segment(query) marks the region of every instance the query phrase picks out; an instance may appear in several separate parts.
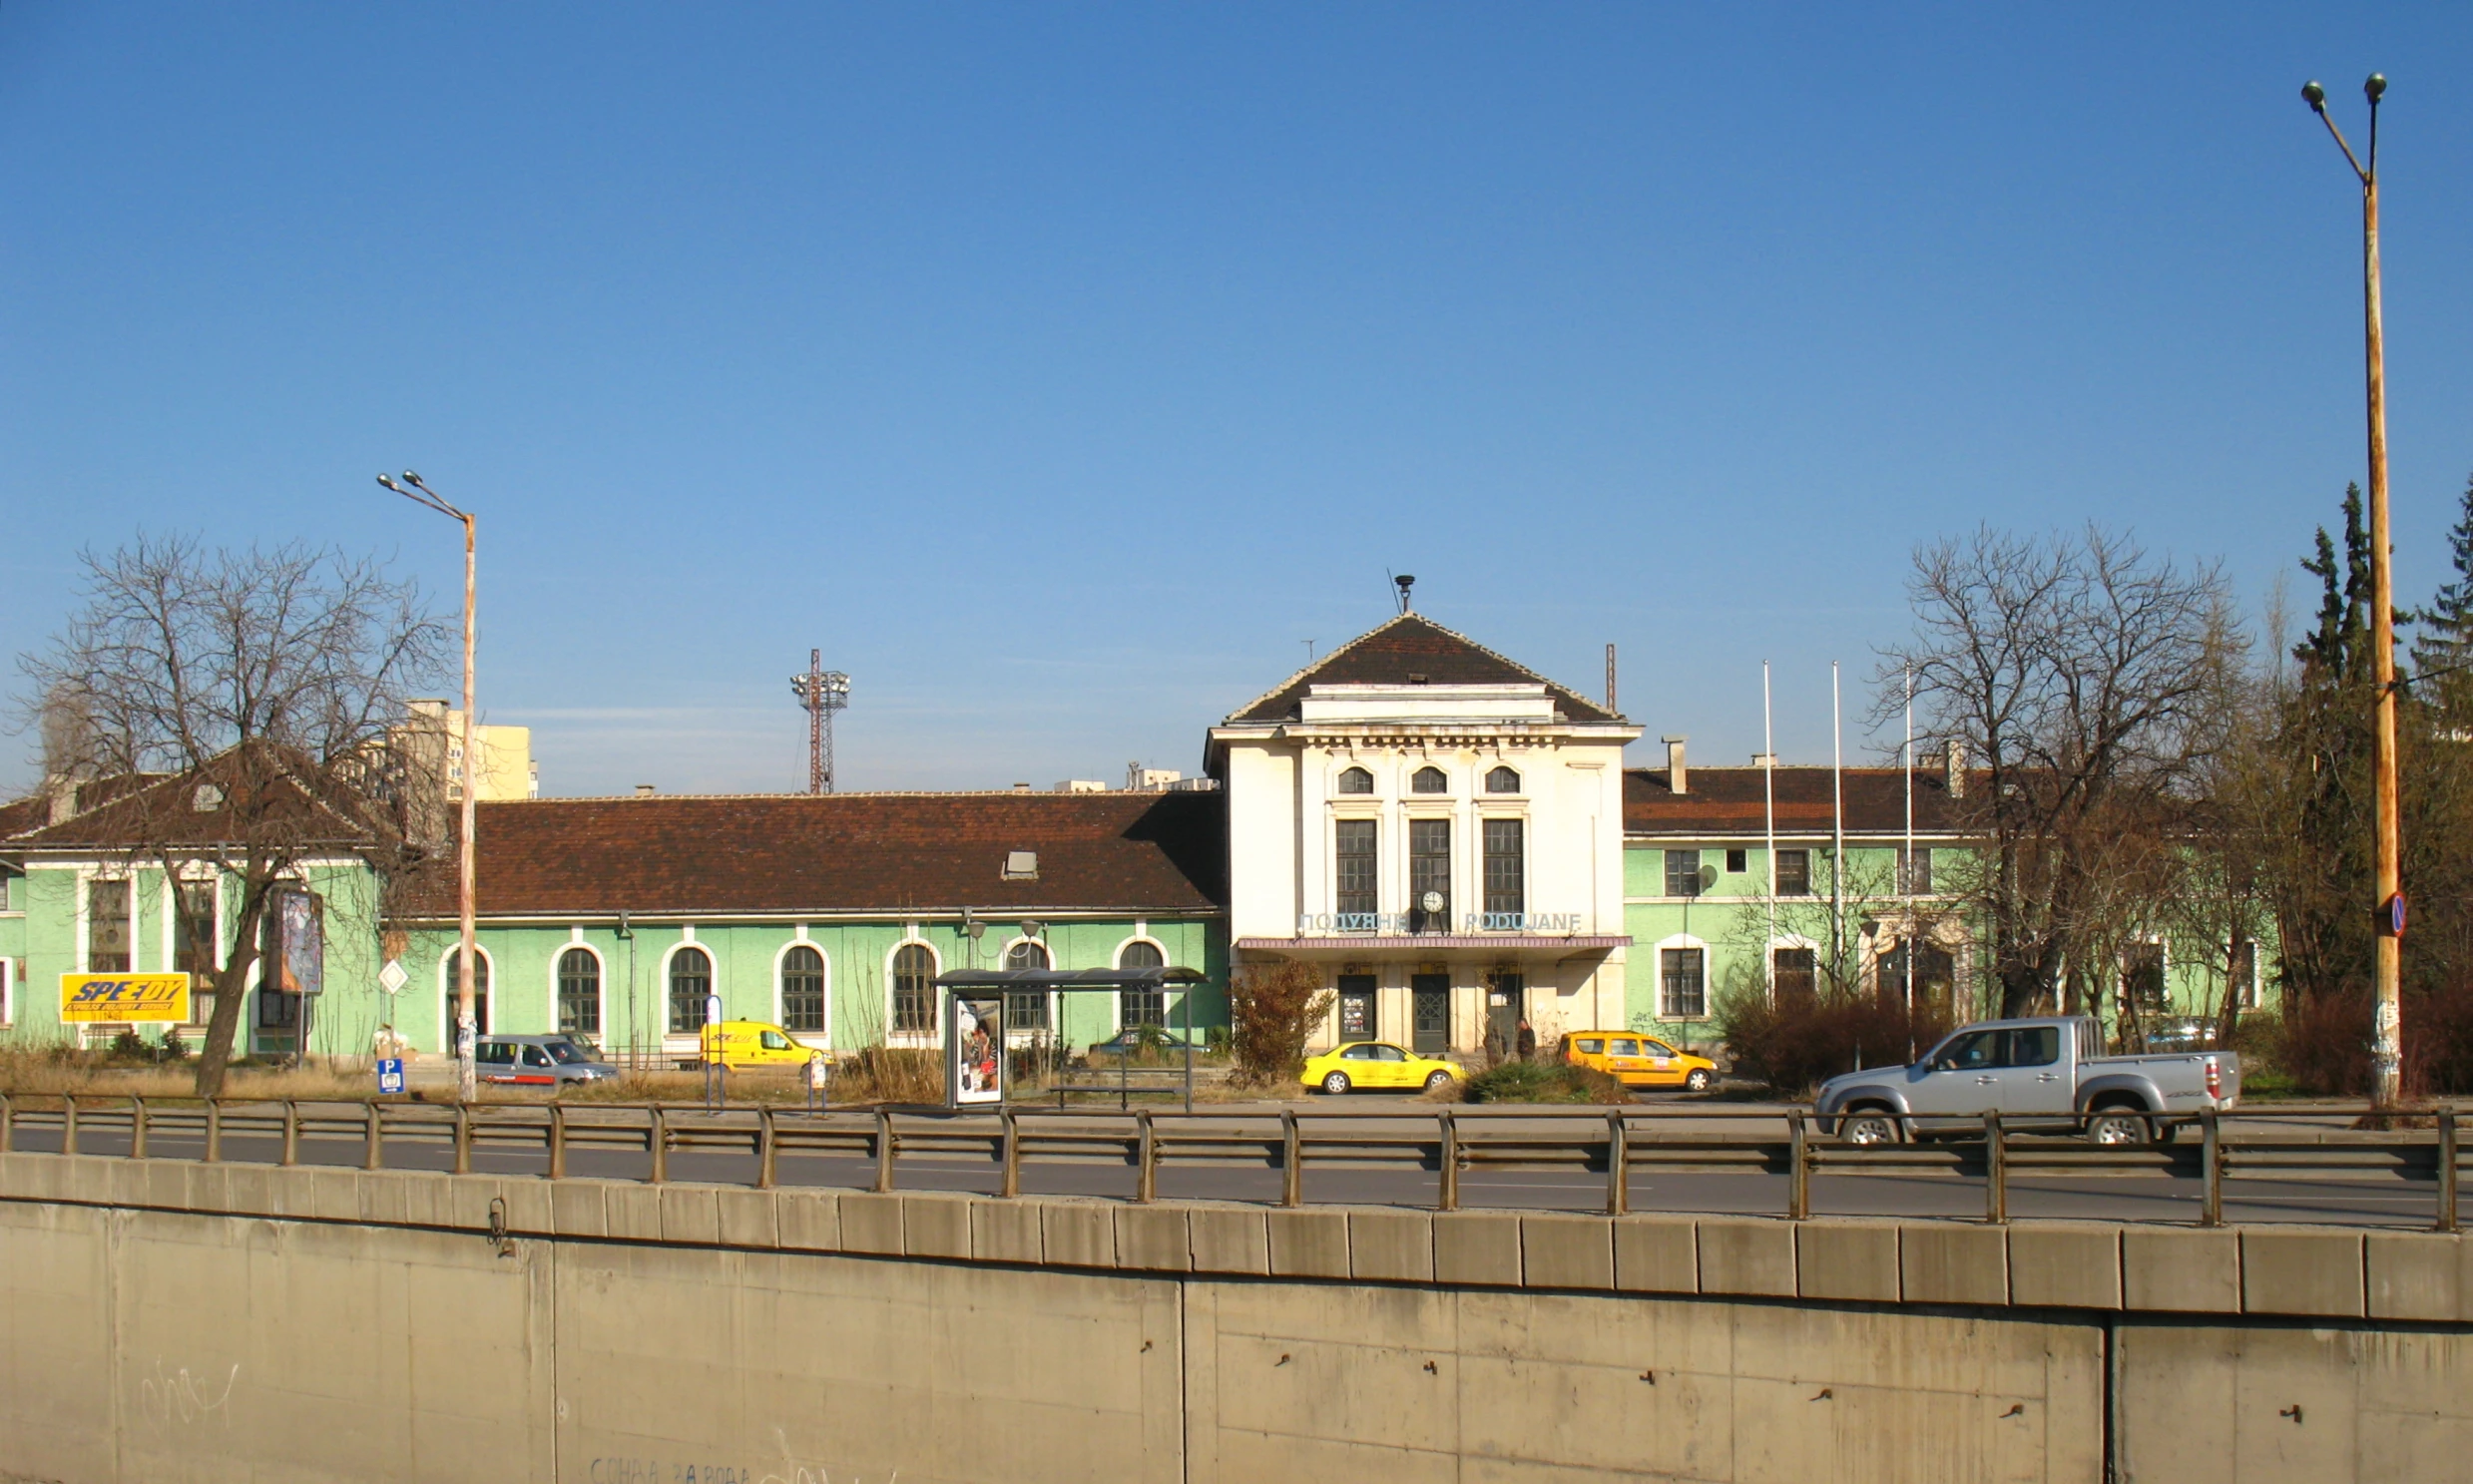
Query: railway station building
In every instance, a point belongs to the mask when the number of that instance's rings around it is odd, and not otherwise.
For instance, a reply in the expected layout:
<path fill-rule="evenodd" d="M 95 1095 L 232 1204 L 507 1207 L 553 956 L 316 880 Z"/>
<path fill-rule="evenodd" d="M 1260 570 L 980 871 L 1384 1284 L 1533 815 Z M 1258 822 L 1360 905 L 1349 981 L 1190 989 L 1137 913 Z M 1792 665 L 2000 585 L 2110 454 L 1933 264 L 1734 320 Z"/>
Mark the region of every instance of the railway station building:
<path fill-rule="evenodd" d="M 1138 1023 L 1225 1028 L 1230 974 L 1280 961 L 1311 964 L 1334 1000 L 1316 1045 L 1364 1037 L 1459 1054 L 1575 1030 L 1630 1028 L 1693 1046 L 1714 1041 L 1717 1002 L 1730 988 L 1809 985 L 1833 975 L 1978 1014 L 1988 988 L 1963 898 L 1965 759 L 1927 755 L 1913 769 L 1694 764 L 1677 737 L 1646 766 L 1625 762 L 1644 729 L 1595 701 L 1416 613 L 1402 613 L 1238 706 L 1206 732 L 1201 779 L 1094 790 L 483 798 L 477 803 L 479 966 L 485 1032 L 574 1034 L 617 1056 L 657 1063 L 692 1057 L 706 999 L 837 1050 L 934 1042 L 936 974 L 955 968 L 1193 967 L 1205 981 L 1153 997 L 1070 996 L 1040 1030 L 1073 1049 Z M 146 800 L 207 798 L 198 778 L 62 780 L 0 809 L 0 1044 L 53 1044 L 114 1029 L 62 1025 L 62 974 L 173 969 L 195 934 L 234 932 L 233 883 L 206 867 L 167 874 L 137 849 Z M 313 907 L 320 991 L 312 1005 L 261 973 L 248 984 L 241 1048 L 279 1055 L 306 1039 L 317 1054 L 366 1055 L 382 1034 L 425 1056 L 449 1046 L 456 945 L 452 892 L 381 892 L 357 840 L 339 836 L 296 883 Z M 2120 987 L 2151 1009 L 2207 1015 L 2226 994 L 2260 1003 L 2258 951 L 2158 936 L 2125 950 Z M 190 827 L 211 837 L 216 818 L 202 807 Z"/>

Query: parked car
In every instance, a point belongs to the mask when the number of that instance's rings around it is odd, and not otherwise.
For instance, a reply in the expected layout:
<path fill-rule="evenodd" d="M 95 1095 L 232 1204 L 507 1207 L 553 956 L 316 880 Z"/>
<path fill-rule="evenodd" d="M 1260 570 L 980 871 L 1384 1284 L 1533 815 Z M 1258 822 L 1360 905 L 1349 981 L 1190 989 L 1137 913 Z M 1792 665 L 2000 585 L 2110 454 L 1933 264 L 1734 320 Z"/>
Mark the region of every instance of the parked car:
<path fill-rule="evenodd" d="M 728 1019 L 705 1026 L 700 1041 L 700 1054 L 707 1064 L 716 1062 L 731 1070 L 770 1067 L 803 1067 L 816 1049 L 804 1045 L 787 1029 L 768 1023 Z"/>
<path fill-rule="evenodd" d="M 1446 1060 L 1418 1055 L 1388 1042 L 1358 1042 L 1344 1044 L 1306 1061 L 1299 1082 L 1333 1096 L 1364 1088 L 1395 1089 L 1431 1088 L 1463 1078 L 1462 1068 Z"/>
<path fill-rule="evenodd" d="M 1093 1043 L 1085 1054 L 1088 1065 L 1112 1064 L 1119 1058 L 1130 1055 L 1138 1057 L 1146 1051 L 1181 1057 L 1188 1043 L 1177 1032 L 1154 1026 L 1137 1026 L 1124 1029 L 1108 1039 Z"/>
<path fill-rule="evenodd" d="M 2091 1017 L 2057 1017 L 1991 1021 L 1961 1027 L 1911 1066 L 1878 1068 L 1842 1075 L 1822 1083 L 1815 1105 L 1821 1131 L 1856 1145 L 1894 1143 L 1923 1132 L 1981 1127 L 1982 1115 L 1997 1111 L 2008 1128 L 2081 1131 L 2091 1142 L 2113 1146 L 2168 1141 L 2204 1109 L 2226 1110 L 2237 1104 L 2240 1076 L 2238 1055 L 2225 1051 L 2118 1056 L 2103 1055 L 2100 1028 Z"/>
<path fill-rule="evenodd" d="M 1565 1061 L 1612 1075 L 1628 1087 L 1680 1087 L 1695 1093 L 1707 1091 L 1714 1083 L 1718 1066 L 1710 1059 L 1683 1052 L 1658 1039 L 1626 1031 L 1591 1031 L 1574 1032 L 1563 1040 Z"/>
<path fill-rule="evenodd" d="M 570 1037 L 555 1035 L 493 1035 L 477 1038 L 474 1051 L 477 1080 L 488 1084 L 548 1086 L 616 1079 L 620 1074 L 616 1067 L 600 1061 Z"/>

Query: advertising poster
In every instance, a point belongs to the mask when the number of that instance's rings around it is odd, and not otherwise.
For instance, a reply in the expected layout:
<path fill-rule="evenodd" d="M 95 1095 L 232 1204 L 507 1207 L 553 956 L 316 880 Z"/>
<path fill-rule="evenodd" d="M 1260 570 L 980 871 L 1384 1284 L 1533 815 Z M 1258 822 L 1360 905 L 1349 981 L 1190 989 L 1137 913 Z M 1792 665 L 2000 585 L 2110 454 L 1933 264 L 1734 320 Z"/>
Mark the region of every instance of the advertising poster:
<path fill-rule="evenodd" d="M 977 999 L 956 993 L 947 1000 L 946 1046 L 948 1050 L 947 1105 L 961 1106 L 1002 1102 L 1003 1096 L 1003 998 L 1000 993 Z"/>
<path fill-rule="evenodd" d="M 283 892 L 275 901 L 279 928 L 278 987 L 287 993 L 313 996 L 322 992 L 322 924 L 315 899 L 308 892 Z"/>
<path fill-rule="evenodd" d="M 61 975 L 61 1019 L 64 1024 L 139 1023 L 185 1024 L 190 1017 L 191 976 L 185 972 L 160 973 L 74 973 Z"/>

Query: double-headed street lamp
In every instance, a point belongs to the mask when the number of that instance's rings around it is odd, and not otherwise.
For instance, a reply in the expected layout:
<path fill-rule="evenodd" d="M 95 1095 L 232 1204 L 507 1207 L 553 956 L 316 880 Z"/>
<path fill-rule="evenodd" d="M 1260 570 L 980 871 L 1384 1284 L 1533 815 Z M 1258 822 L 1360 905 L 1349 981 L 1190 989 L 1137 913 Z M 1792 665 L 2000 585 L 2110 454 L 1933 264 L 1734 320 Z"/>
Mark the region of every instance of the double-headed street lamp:
<path fill-rule="evenodd" d="M 417 473 L 406 469 L 399 481 L 383 472 L 375 477 L 382 486 L 462 523 L 465 537 L 465 571 L 461 739 L 462 768 L 459 856 L 459 907 L 460 945 L 458 954 L 455 1049 L 459 1100 L 469 1102 L 476 1098 L 475 895 L 475 806 L 479 762 L 474 747 L 476 603 L 475 516 L 448 503 L 428 487 Z"/>
<path fill-rule="evenodd" d="M 2316 80 L 2303 85 L 2301 96 L 2336 141 L 2361 185 L 2363 208 L 2365 344 L 2371 573 L 2371 627 L 2375 709 L 2373 752 L 2375 787 L 2374 855 L 2375 883 L 2373 1106 L 2392 1107 L 2400 1100 L 2400 943 L 2406 909 L 2400 883 L 2400 835 L 2389 509 L 2385 416 L 2376 163 L 2377 108 L 2388 83 L 2375 72 L 2362 85 L 2370 110 L 2367 159 L 2356 157 L 2325 108 L 2325 91 Z"/>

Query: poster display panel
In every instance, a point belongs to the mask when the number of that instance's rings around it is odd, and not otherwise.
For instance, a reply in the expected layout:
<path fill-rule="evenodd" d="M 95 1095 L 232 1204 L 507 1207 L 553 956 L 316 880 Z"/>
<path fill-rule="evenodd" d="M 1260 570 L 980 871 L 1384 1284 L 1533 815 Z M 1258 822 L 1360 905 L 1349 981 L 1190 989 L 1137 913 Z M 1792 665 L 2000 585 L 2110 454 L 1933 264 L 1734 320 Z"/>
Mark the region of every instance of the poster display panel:
<path fill-rule="evenodd" d="M 946 998 L 945 1042 L 947 1065 L 947 1104 L 954 1107 L 1003 1102 L 1004 1096 L 1004 999 L 1002 994 L 968 995 L 956 992 Z"/>

